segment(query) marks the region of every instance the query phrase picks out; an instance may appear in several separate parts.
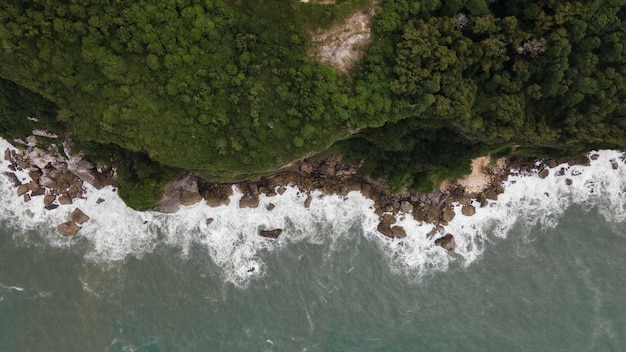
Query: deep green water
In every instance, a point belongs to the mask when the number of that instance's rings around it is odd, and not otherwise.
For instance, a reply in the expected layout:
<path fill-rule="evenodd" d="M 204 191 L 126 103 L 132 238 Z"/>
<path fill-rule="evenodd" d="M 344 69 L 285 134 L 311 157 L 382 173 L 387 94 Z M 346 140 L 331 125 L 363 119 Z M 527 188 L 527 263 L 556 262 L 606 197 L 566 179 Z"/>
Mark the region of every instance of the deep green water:
<path fill-rule="evenodd" d="M 623 351 L 626 347 L 626 233 L 623 223 L 608 223 L 594 208 L 586 210 L 574 205 L 566 211 L 555 228 L 542 229 L 518 223 L 506 238 L 489 243 L 480 258 L 465 268 L 460 261 L 453 262 L 446 271 L 415 277 L 399 272 L 380 246 L 360 235 L 358 226 L 353 227 L 350 234 L 337 241 L 289 243 L 283 250 L 263 253 L 265 274 L 252 280 L 246 288 L 238 288 L 223 278 L 221 272 L 202 248 L 192 246 L 187 256 L 181 255 L 180 249 L 163 244 L 150 253 L 108 265 L 85 259 L 86 245 L 78 241 L 75 245 L 59 248 L 24 239 L 37 237 L 37 233 L 13 235 L 13 229 L 2 227 L 0 231 L 0 343 L 1 351 Z"/>

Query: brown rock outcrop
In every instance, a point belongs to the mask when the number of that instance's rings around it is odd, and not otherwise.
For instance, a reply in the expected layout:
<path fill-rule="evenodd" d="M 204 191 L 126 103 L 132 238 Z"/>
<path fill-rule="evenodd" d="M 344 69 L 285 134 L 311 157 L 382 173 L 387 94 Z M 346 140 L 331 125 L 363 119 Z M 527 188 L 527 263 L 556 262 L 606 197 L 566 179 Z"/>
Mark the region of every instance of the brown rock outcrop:
<path fill-rule="evenodd" d="M 183 191 L 181 198 L 181 205 L 187 206 L 195 204 L 199 202 L 203 199 L 201 195 L 197 192 L 185 191 Z"/>
<path fill-rule="evenodd" d="M 474 206 L 472 205 L 464 205 L 462 208 L 462 214 L 466 216 L 472 216 L 475 214 L 476 210 Z"/>
<path fill-rule="evenodd" d="M 244 194 L 240 200 L 239 205 L 240 208 L 254 208 L 258 207 L 260 200 L 258 195 L 252 194 Z"/>
<path fill-rule="evenodd" d="M 451 221 L 454 218 L 455 214 L 454 210 L 449 206 L 446 206 L 443 211 L 441 217 L 442 221 L 447 222 Z"/>

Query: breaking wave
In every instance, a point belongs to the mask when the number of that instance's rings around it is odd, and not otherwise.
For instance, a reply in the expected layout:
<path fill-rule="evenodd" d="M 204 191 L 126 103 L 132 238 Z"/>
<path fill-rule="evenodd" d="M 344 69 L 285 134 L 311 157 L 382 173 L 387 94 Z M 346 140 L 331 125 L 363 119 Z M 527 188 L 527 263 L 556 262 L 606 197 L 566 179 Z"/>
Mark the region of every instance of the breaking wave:
<path fill-rule="evenodd" d="M 357 192 L 351 192 L 346 196 L 324 195 L 320 192 L 312 192 L 312 202 L 308 208 L 304 206 L 307 195 L 296 187 L 288 187 L 284 194 L 270 197 L 261 194 L 258 208 L 239 208 L 240 192 L 235 188 L 229 204 L 211 208 L 203 203 L 183 207 L 175 214 L 135 211 L 127 207 L 111 186 L 98 190 L 85 183 L 86 197 L 52 210 L 44 210 L 43 197 L 34 197 L 28 202 L 17 196 L 15 188 L 7 177 L 0 176 L 0 220 L 14 230 L 13 239 L 24 244 L 70 248 L 84 245 L 84 259 L 97 263 L 115 265 L 130 256 L 140 258 L 161 245 L 179 248 L 182 256 L 189 256 L 191 247 L 201 248 L 220 269 L 225 280 L 244 288 L 252 278 L 262 276 L 265 270 L 263 258 L 266 253 L 283 250 L 291 243 L 304 241 L 316 244 L 345 242 L 356 236 L 362 236 L 378 244 L 393 269 L 413 277 L 420 277 L 428 273 L 446 270 L 453 260 L 468 265 L 479 258 L 489 243 L 505 238 L 510 229 L 519 221 L 530 226 L 554 227 L 569 204 L 579 204 L 589 208 L 596 206 L 607 221 L 620 222 L 626 220 L 626 169 L 621 152 L 605 150 L 597 152 L 590 166 L 562 164 L 552 169 L 543 180 L 538 174 L 510 176 L 505 183 L 505 192 L 483 208 L 475 201 L 476 213 L 470 217 L 462 215 L 460 204 L 455 206 L 456 216 L 444 230 L 455 235 L 456 253 L 450 254 L 426 236 L 434 226 L 414 220 L 410 214 L 398 216 L 397 224 L 403 226 L 409 236 L 402 239 L 388 239 L 377 232 L 378 217 L 374 212 L 374 203 Z M 57 233 L 56 226 L 69 220 L 71 212 L 78 207 L 90 217 L 76 237 L 63 237 Z M 275 240 L 258 236 L 259 230 L 283 228 L 283 233 Z M 22 183 L 30 181 L 26 172 L 14 172 Z M 0 172 L 9 172 L 7 161 L 1 161 Z M 0 140 L 0 149 L 13 148 L 7 141 Z"/>

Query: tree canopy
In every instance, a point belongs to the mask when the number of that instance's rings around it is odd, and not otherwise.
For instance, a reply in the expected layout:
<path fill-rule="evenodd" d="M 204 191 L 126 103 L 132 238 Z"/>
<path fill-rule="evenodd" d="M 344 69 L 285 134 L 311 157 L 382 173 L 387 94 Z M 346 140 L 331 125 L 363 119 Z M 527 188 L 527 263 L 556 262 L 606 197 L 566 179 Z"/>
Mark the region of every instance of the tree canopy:
<path fill-rule="evenodd" d="M 315 28 L 329 26 L 371 3 L 365 0 L 345 0 L 329 5 L 280 0 L 250 1 L 202 0 L 120 1 L 98 0 L 8 0 L 0 4 L 0 75 L 5 81 L 0 87 L 4 96 L 32 94 L 32 110 L 43 109 L 41 115 L 54 115 L 48 124 L 63 127 L 85 145 L 118 146 L 162 166 L 194 171 L 215 178 L 243 177 L 268 172 L 294 160 L 333 148 L 357 160 L 365 159 L 365 171 L 388 179 L 395 188 L 432 186 L 433 180 L 467 169 L 469 157 L 518 145 L 533 152 L 575 153 L 595 147 L 623 147 L 626 143 L 626 71 L 624 47 L 626 40 L 626 0 L 585 1 L 429 0 L 385 0 L 378 3 L 372 29 L 375 37 L 358 66 L 347 75 L 307 57 L 310 34 Z M 8 136 L 24 133 L 24 107 L 4 97 L 1 131 Z M 134 169 L 146 167 L 146 162 L 135 162 Z"/>

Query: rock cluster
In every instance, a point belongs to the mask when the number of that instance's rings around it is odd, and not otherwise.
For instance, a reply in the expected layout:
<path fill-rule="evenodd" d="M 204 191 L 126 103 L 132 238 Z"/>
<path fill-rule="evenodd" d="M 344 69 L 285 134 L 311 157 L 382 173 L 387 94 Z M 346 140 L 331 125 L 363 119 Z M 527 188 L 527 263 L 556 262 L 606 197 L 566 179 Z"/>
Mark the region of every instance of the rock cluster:
<path fill-rule="evenodd" d="M 75 198 L 83 198 L 84 192 L 83 182 L 87 182 L 97 188 L 101 188 L 114 183 L 114 171 L 110 168 L 103 168 L 83 159 L 82 153 L 66 160 L 53 145 L 46 150 L 35 147 L 17 151 L 6 148 L 4 158 L 11 163 L 8 168 L 13 171 L 27 171 L 31 181 L 23 185 L 14 172 L 5 172 L 4 174 L 17 188 L 17 196 L 23 196 L 26 202 L 37 196 L 43 196 L 46 209 L 50 210 L 64 204 L 71 204 Z"/>
<path fill-rule="evenodd" d="M 81 228 L 82 224 L 91 219 L 87 215 L 78 208 L 76 208 L 71 215 L 71 220 L 57 226 L 57 229 L 60 234 L 64 236 L 72 236 L 76 235 Z"/>
<path fill-rule="evenodd" d="M 157 209 L 166 212 L 176 212 L 181 205 L 189 205 L 203 200 L 211 207 L 229 204 L 233 186 L 237 187 L 243 194 L 239 202 L 239 208 L 255 208 L 259 206 L 261 193 L 269 197 L 283 193 L 286 185 L 297 185 L 307 196 L 303 206 L 308 207 L 312 201 L 311 191 L 320 190 L 325 194 L 333 194 L 345 196 L 352 191 L 357 191 L 374 201 L 375 211 L 380 217 L 378 232 L 391 238 L 403 238 L 407 236 L 406 230 L 395 222 L 398 216 L 413 216 L 416 220 L 433 224 L 435 230 L 446 224 L 454 218 L 453 203 L 458 202 L 462 204 L 462 214 L 471 217 L 476 211 L 475 206 L 471 204 L 471 199 L 478 199 L 482 207 L 486 206 L 489 198 L 495 200 L 503 190 L 500 184 L 508 175 L 508 168 L 504 167 L 494 172 L 491 182 L 483 192 L 476 194 L 465 191 L 464 187 L 453 182 L 444 190 L 438 190 L 430 194 L 415 192 L 403 194 L 391 194 L 382 182 L 377 182 L 358 174 L 358 168 L 343 161 L 341 157 L 333 155 L 322 159 L 305 159 L 294 163 L 288 168 L 267 177 L 262 177 L 258 179 L 235 182 L 212 182 L 193 175 L 177 180 L 166 187 L 163 200 Z M 261 236 L 272 237 L 267 232 L 260 232 Z M 434 235 L 440 232 L 436 230 L 429 237 L 442 237 Z M 271 211 L 273 205 L 266 208 Z"/>
<path fill-rule="evenodd" d="M 475 187 L 466 190 L 465 183 L 450 179 L 442 188 L 431 193 L 414 192 L 401 194 L 391 194 L 383 183 L 358 174 L 358 167 L 345 163 L 341 157 L 332 155 L 322 159 L 306 159 L 292 163 L 287 167 L 269 176 L 251 180 L 227 182 L 213 182 L 192 174 L 168 184 L 164 190 L 164 196 L 156 210 L 168 213 L 177 212 L 181 205 L 188 206 L 203 201 L 210 207 L 229 205 L 233 187 L 237 187 L 243 194 L 237 205 L 241 208 L 257 208 L 260 203 L 260 194 L 270 197 L 284 193 L 287 185 L 295 185 L 308 195 L 303 206 L 308 207 L 313 199 L 310 192 L 317 190 L 324 193 L 345 196 L 352 191 L 357 191 L 374 201 L 375 212 L 379 215 L 378 231 L 383 235 L 392 238 L 403 238 L 407 236 L 406 230 L 396 223 L 398 217 L 411 216 L 418 221 L 432 224 L 433 228 L 427 235 L 427 239 L 434 239 L 434 243 L 451 252 L 455 250 L 454 235 L 445 232 L 444 226 L 456 216 L 452 205 L 460 203 L 462 216 L 474 216 L 477 206 L 484 207 L 504 191 L 502 184 L 510 175 L 537 175 L 542 179 L 552 174 L 559 176 L 568 175 L 564 182 L 570 186 L 576 170 L 568 171 L 571 165 L 589 165 L 590 159 L 596 160 L 598 155 L 593 155 L 564 160 L 545 160 L 516 155 L 498 161 L 499 166 L 486 171 L 486 184 L 477 191 Z M 32 181 L 22 184 L 13 172 L 4 173 L 17 189 L 17 194 L 27 201 L 36 196 L 44 196 L 44 204 L 47 209 L 53 209 L 62 204 L 71 204 L 73 199 L 83 197 L 82 182 L 87 182 L 98 188 L 115 183 L 114 171 L 109 168 L 103 168 L 84 160 L 82 153 L 67 159 L 63 158 L 54 146 L 44 150 L 31 146 L 19 152 L 6 149 L 4 158 L 11 162 L 10 170 L 27 170 Z M 74 213 L 72 221 L 59 225 L 59 232 L 68 236 L 73 235 L 80 229 L 81 219 L 74 219 Z M 259 236 L 276 239 L 282 233 L 282 229 L 259 230 Z M 611 163 L 614 169 L 619 167 L 618 161 L 612 158 Z M 570 165 L 557 170 L 556 166 L 566 162 Z M 274 204 L 269 204 L 266 208 L 269 212 L 274 208 Z M 208 226 L 214 219 L 207 219 Z"/>

